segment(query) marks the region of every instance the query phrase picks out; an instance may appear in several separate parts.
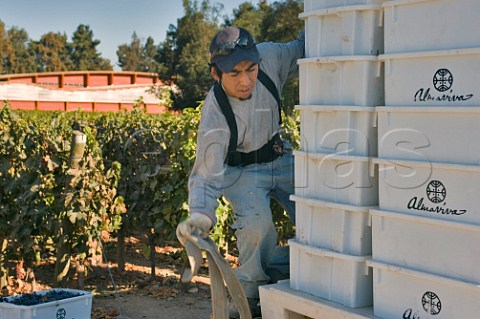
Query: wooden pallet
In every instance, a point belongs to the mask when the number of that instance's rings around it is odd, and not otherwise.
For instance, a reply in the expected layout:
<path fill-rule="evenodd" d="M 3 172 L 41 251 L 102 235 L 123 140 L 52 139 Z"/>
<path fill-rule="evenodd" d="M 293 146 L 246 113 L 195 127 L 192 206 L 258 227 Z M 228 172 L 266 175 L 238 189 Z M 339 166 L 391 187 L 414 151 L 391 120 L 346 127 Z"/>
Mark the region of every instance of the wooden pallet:
<path fill-rule="evenodd" d="M 311 295 L 302 291 L 291 289 L 289 281 L 285 280 L 273 285 L 261 286 L 259 290 L 262 310 L 262 318 L 265 319 L 367 319 L 378 318 L 373 316 L 373 307 L 349 308 L 337 303 Z"/>

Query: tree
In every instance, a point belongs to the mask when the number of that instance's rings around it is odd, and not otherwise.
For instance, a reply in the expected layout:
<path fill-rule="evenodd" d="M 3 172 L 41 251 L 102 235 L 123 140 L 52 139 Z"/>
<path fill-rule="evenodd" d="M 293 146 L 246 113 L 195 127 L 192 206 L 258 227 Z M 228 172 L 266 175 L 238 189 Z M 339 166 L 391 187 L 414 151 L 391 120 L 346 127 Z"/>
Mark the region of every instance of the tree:
<path fill-rule="evenodd" d="M 109 60 L 102 58 L 96 47 L 100 44 L 100 40 L 94 40 L 92 31 L 88 25 L 80 24 L 74 33 L 73 32 L 72 43 L 68 47 L 70 52 L 70 56 L 73 64 L 71 70 L 113 70 Z"/>
<path fill-rule="evenodd" d="M 218 29 L 217 25 L 208 18 L 217 17 L 218 7 L 211 7 L 208 0 L 203 0 L 199 9 L 198 1 L 183 0 L 183 4 L 186 15 L 177 21 L 177 29 L 174 60 L 174 66 L 177 72 L 177 83 L 182 93 L 175 98 L 175 107 L 196 107 L 202 99 L 203 100 L 211 85 L 212 79 L 208 68 L 209 58 L 208 49 L 210 41 L 213 36 Z"/>
<path fill-rule="evenodd" d="M 139 71 L 146 72 L 158 72 L 159 66 L 158 68 L 158 63 L 155 59 L 157 51 L 154 41 L 152 37 L 148 37 L 145 44 L 142 49 L 141 59 L 139 67 Z"/>
<path fill-rule="evenodd" d="M 68 50 L 67 37 L 65 34 L 49 32 L 41 37 L 40 41 L 36 42 L 32 42 L 32 46 L 35 57 L 35 62 L 37 65 L 39 72 L 67 71 L 71 69 L 72 63 Z"/>
<path fill-rule="evenodd" d="M 269 8 L 266 0 L 260 0 L 257 5 L 258 9 L 251 2 L 245 2 L 241 4 L 237 9 L 233 9 L 233 18 L 231 21 L 228 17 L 225 22 L 226 25 L 233 25 L 247 29 L 258 42 L 260 40 L 262 23 L 266 12 Z"/>
<path fill-rule="evenodd" d="M 157 48 L 152 37 L 148 37 L 144 45 L 143 45 L 141 40 L 134 31 L 130 45 L 124 44 L 120 46 L 117 51 L 117 55 L 119 59 L 119 64 L 124 71 L 156 72 L 157 72 L 161 69 L 158 60 L 157 62 L 158 55 Z"/>
<path fill-rule="evenodd" d="M 7 73 L 3 70 L 5 69 L 4 65 L 5 65 L 6 52 L 7 44 L 7 40 L 5 34 L 5 25 L 0 19 L 0 74 L 2 74 Z"/>
<path fill-rule="evenodd" d="M 18 73 L 31 72 L 35 71 L 35 65 L 28 44 L 29 41 L 27 32 L 25 30 L 14 27 L 8 30 L 5 29 L 5 25 L 0 19 L 0 74 Z"/>
<path fill-rule="evenodd" d="M 36 66 L 35 62 L 34 55 L 30 47 L 30 42 L 29 37 L 27 33 L 24 29 L 20 29 L 16 27 L 13 27 L 7 31 L 7 40 L 8 40 L 6 53 L 5 60 L 5 69 L 6 73 L 27 73 L 36 71 Z"/>
<path fill-rule="evenodd" d="M 117 54 L 119 63 L 118 64 L 122 69 L 124 71 L 136 71 L 141 63 L 142 51 L 142 46 L 140 38 L 137 35 L 135 31 L 132 35 L 132 39 L 130 45 L 123 44 L 118 47 Z"/>
<path fill-rule="evenodd" d="M 269 10 L 265 10 L 265 14 L 262 25 L 261 41 L 287 42 L 295 38 L 300 31 L 304 26 L 304 22 L 298 18 L 299 14 L 303 11 L 303 0 L 285 0 L 280 2 L 275 1 L 271 6 Z"/>
<path fill-rule="evenodd" d="M 176 78 L 176 51 L 177 33 L 177 29 L 174 25 L 170 24 L 166 35 L 166 39 L 158 46 L 156 55 L 155 60 L 159 63 L 158 70 L 161 76 L 165 76 L 169 78 Z"/>
<path fill-rule="evenodd" d="M 299 14 L 303 11 L 303 1 L 299 0 L 287 0 L 280 2 L 274 2 L 271 7 L 266 10 L 262 24 L 260 40 L 262 41 L 285 42 L 293 40 L 304 27 L 304 22 L 298 18 Z M 299 83 L 298 78 L 292 78 L 287 81 L 283 89 L 282 95 L 285 113 L 289 115 L 293 112 L 293 107 L 299 103 Z"/>

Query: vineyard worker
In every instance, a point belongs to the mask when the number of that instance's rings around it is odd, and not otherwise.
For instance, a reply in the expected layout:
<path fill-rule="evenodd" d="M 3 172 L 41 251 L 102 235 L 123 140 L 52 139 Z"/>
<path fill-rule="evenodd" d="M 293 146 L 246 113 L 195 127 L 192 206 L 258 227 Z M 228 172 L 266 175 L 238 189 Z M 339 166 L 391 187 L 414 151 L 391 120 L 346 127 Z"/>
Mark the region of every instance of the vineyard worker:
<path fill-rule="evenodd" d="M 293 191 L 293 158 L 289 144 L 279 138 L 281 115 L 279 111 L 279 101 L 263 82 L 258 81 L 259 70 L 263 70 L 271 80 L 275 90 L 280 93 L 287 79 L 298 74 L 297 60 L 304 56 L 304 32 L 300 33 L 296 40 L 285 43 L 264 43 L 256 45 L 254 39 L 247 30 L 232 26 L 220 30 L 213 38 L 209 48 L 211 74 L 216 82 L 208 93 L 203 106 L 197 140 L 196 160 L 189 179 L 189 200 L 190 218 L 179 225 L 177 232 L 179 238 L 195 231 L 206 236 L 216 222 L 215 211 L 218 205 L 217 199 L 223 195 L 231 204 L 235 213 L 235 221 L 231 226 L 235 231 L 239 256 L 239 267 L 234 270 L 245 291 L 253 317 L 261 315 L 259 303 L 259 286 L 268 284 L 270 279 L 265 272 L 277 242 L 277 234 L 272 218 L 270 198 L 276 199 L 287 211 L 290 217 L 294 220 L 294 204 L 289 198 Z M 220 102 L 223 91 L 233 111 L 236 128 L 236 139 L 230 144 L 232 133 L 227 119 L 228 115 L 222 111 Z M 238 312 L 230 306 L 230 318 L 239 318 Z"/>

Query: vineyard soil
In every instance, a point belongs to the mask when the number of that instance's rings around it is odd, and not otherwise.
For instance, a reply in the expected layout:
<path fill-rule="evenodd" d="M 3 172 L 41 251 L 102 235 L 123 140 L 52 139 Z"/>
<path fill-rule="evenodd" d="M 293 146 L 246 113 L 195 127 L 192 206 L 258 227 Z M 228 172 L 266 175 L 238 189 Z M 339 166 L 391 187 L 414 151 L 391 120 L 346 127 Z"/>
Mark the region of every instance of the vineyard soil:
<path fill-rule="evenodd" d="M 210 284 L 207 265 L 201 268 L 199 275 L 195 277 L 192 283 L 184 284 L 179 281 L 180 274 L 184 264 L 182 256 L 183 248 L 176 242 L 167 243 L 161 247 L 156 246 L 156 274 L 155 279 L 151 279 L 149 259 L 144 256 L 143 251 L 146 238 L 140 235 L 128 237 L 126 241 L 126 268 L 123 273 L 118 270 L 116 260 L 116 243 L 112 241 L 104 244 L 104 263 L 97 266 L 89 266 L 84 289 L 94 294 L 91 319 L 209 319 L 211 314 Z M 9 294 L 43 290 L 52 287 L 53 271 L 54 267 L 53 259 L 37 267 L 35 271 L 35 285 L 33 289 L 31 280 L 20 281 L 14 276 L 10 277 L 11 286 Z M 77 279 L 67 284 L 68 288 L 78 289 Z"/>

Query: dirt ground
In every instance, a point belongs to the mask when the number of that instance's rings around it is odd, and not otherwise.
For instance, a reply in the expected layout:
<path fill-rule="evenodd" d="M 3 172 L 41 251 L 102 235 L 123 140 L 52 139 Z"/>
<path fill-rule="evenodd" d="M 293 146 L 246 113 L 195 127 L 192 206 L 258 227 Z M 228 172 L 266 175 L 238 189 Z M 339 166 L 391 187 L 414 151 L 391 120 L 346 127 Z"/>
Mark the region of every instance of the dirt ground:
<path fill-rule="evenodd" d="M 91 319 L 209 319 L 211 314 L 210 283 L 207 266 L 202 267 L 198 276 L 189 284 L 183 284 L 180 280 L 180 274 L 184 264 L 182 256 L 183 248 L 176 242 L 167 243 L 162 247 L 156 247 L 156 276 L 152 280 L 150 272 L 150 261 L 142 253 L 146 239 L 141 236 L 129 236 L 126 241 L 126 268 L 123 273 L 118 270 L 116 260 L 116 242 L 111 242 L 104 244 L 103 254 L 104 264 L 88 267 L 84 290 L 94 293 Z M 53 270 L 53 260 L 46 262 L 35 269 L 35 281 L 27 280 L 19 282 L 14 273 L 10 278 L 12 286 L 8 292 L 3 290 L 3 294 L 24 293 L 52 288 Z M 78 282 L 74 280 L 67 284 L 67 288 L 78 289 Z M 231 264 L 235 267 L 235 259 L 231 258 Z M 17 269 L 17 275 L 23 271 Z"/>
<path fill-rule="evenodd" d="M 126 263 L 126 271 L 121 274 L 116 267 L 116 263 L 112 261 L 116 254 L 113 248 L 105 250 L 105 255 L 111 255 L 109 264 L 103 265 L 103 272 L 97 271 L 88 277 L 88 284 L 95 294 L 92 307 L 92 319 L 160 319 L 164 318 L 175 319 L 209 319 L 211 314 L 210 283 L 207 266 L 203 267 L 191 283 L 185 285 L 179 280 L 184 261 L 181 257 L 183 249 L 178 243 L 168 243 L 163 247 L 156 247 L 156 274 L 155 279 L 151 279 L 149 260 L 142 254 L 143 242 L 138 236 L 128 238 L 126 245 L 127 252 Z"/>
<path fill-rule="evenodd" d="M 129 237 L 127 241 L 126 269 L 124 273 L 117 270 L 117 264 L 113 261 L 116 254 L 113 248 L 105 251 L 105 255 L 111 255 L 110 261 L 88 276 L 86 288 L 94 293 L 92 308 L 92 319 L 159 319 L 163 318 L 176 319 L 209 319 L 211 314 L 210 283 L 208 276 L 208 268 L 204 267 L 191 283 L 185 285 L 179 281 L 184 262 L 181 256 L 183 249 L 178 243 L 168 243 L 163 247 L 156 247 L 156 274 L 155 279 L 151 279 L 149 260 L 142 254 L 143 242 L 137 237 Z"/>

